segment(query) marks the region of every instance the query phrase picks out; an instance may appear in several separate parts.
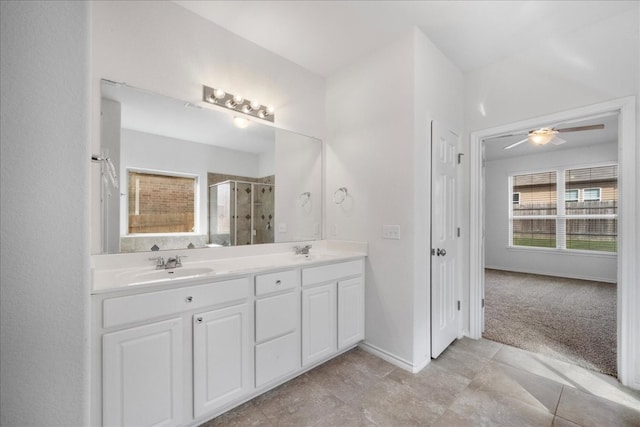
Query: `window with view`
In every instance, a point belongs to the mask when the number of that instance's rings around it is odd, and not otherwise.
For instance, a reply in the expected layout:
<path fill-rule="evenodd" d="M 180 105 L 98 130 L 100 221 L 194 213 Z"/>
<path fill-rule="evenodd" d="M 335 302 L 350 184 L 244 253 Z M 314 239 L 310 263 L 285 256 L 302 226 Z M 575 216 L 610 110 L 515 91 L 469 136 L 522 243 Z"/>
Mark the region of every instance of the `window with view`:
<path fill-rule="evenodd" d="M 191 232 L 195 231 L 195 198 L 197 182 L 195 177 L 176 176 L 157 173 L 148 173 L 128 171 L 128 234 L 147 233 L 172 233 Z"/>
<path fill-rule="evenodd" d="M 538 247 L 613 252 L 617 251 L 617 208 L 618 202 L 617 179 L 617 165 L 568 169 L 528 174 L 510 176 L 510 188 L 512 195 L 518 194 L 519 203 L 510 205 L 510 246 Z"/>

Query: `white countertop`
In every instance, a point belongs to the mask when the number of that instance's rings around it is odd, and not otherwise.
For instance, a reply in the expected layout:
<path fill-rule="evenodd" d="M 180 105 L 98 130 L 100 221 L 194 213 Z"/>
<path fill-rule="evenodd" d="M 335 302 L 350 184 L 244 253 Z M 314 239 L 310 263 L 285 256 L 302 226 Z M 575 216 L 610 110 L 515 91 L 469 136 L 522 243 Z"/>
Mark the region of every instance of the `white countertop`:
<path fill-rule="evenodd" d="M 294 244 L 303 246 L 307 243 L 313 245 L 309 256 L 293 254 L 293 243 L 225 248 L 208 248 L 188 250 L 106 255 L 93 255 L 92 260 L 92 295 L 128 289 L 153 287 L 161 289 L 180 285 L 196 280 L 215 280 L 276 269 L 306 267 L 363 257 L 367 255 L 367 244 L 360 242 L 330 241 L 314 241 Z M 182 257 L 182 267 L 156 270 L 154 262 L 148 259 L 154 256 L 162 256 L 166 259 L 177 255 Z"/>

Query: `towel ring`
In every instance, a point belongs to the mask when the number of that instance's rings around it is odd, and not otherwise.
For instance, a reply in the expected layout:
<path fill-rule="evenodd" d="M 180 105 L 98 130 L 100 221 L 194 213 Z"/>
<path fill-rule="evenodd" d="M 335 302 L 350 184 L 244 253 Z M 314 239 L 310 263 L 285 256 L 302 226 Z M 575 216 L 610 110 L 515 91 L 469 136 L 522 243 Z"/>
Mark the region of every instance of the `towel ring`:
<path fill-rule="evenodd" d="M 339 189 L 334 192 L 333 199 L 334 203 L 338 204 L 342 204 L 347 197 L 348 193 L 348 191 L 346 187 L 340 187 Z"/>
<path fill-rule="evenodd" d="M 311 196 L 311 193 L 309 192 L 303 192 L 299 197 L 300 206 L 303 207 L 307 205 L 310 200 Z"/>

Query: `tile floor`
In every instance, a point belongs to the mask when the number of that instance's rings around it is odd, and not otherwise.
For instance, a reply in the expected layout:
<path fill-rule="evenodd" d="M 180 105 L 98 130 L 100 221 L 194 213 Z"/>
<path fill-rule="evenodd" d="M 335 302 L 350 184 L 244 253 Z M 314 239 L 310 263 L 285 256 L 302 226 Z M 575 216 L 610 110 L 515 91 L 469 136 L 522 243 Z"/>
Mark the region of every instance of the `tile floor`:
<path fill-rule="evenodd" d="M 202 427 L 227 426 L 508 426 L 611 426 L 640 426 L 640 393 L 623 387 L 613 378 L 557 360 L 487 340 L 473 340 L 464 338 L 455 342 L 439 357 L 418 374 L 411 374 L 357 348 L 346 353 L 306 373 L 203 425 Z"/>

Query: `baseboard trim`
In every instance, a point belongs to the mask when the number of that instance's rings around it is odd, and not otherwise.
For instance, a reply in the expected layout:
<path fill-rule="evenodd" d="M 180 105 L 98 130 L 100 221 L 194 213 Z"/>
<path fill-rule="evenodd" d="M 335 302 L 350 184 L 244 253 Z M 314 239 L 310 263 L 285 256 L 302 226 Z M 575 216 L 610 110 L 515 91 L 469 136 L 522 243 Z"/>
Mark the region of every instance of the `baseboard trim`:
<path fill-rule="evenodd" d="M 609 278 L 604 278 L 589 276 L 589 277 L 578 275 L 569 275 L 565 274 L 561 275 L 552 273 L 547 271 L 538 271 L 534 269 L 516 269 L 508 267 L 501 267 L 497 266 L 485 265 L 485 269 L 490 269 L 502 271 L 509 271 L 519 273 L 533 274 L 540 275 L 573 279 L 602 282 L 615 284 L 618 280 L 613 280 Z"/>
<path fill-rule="evenodd" d="M 418 373 L 430 363 L 430 358 L 416 365 L 410 362 L 376 346 L 366 342 L 361 342 L 358 346 L 363 350 L 380 358 L 400 368 L 413 373 Z"/>

